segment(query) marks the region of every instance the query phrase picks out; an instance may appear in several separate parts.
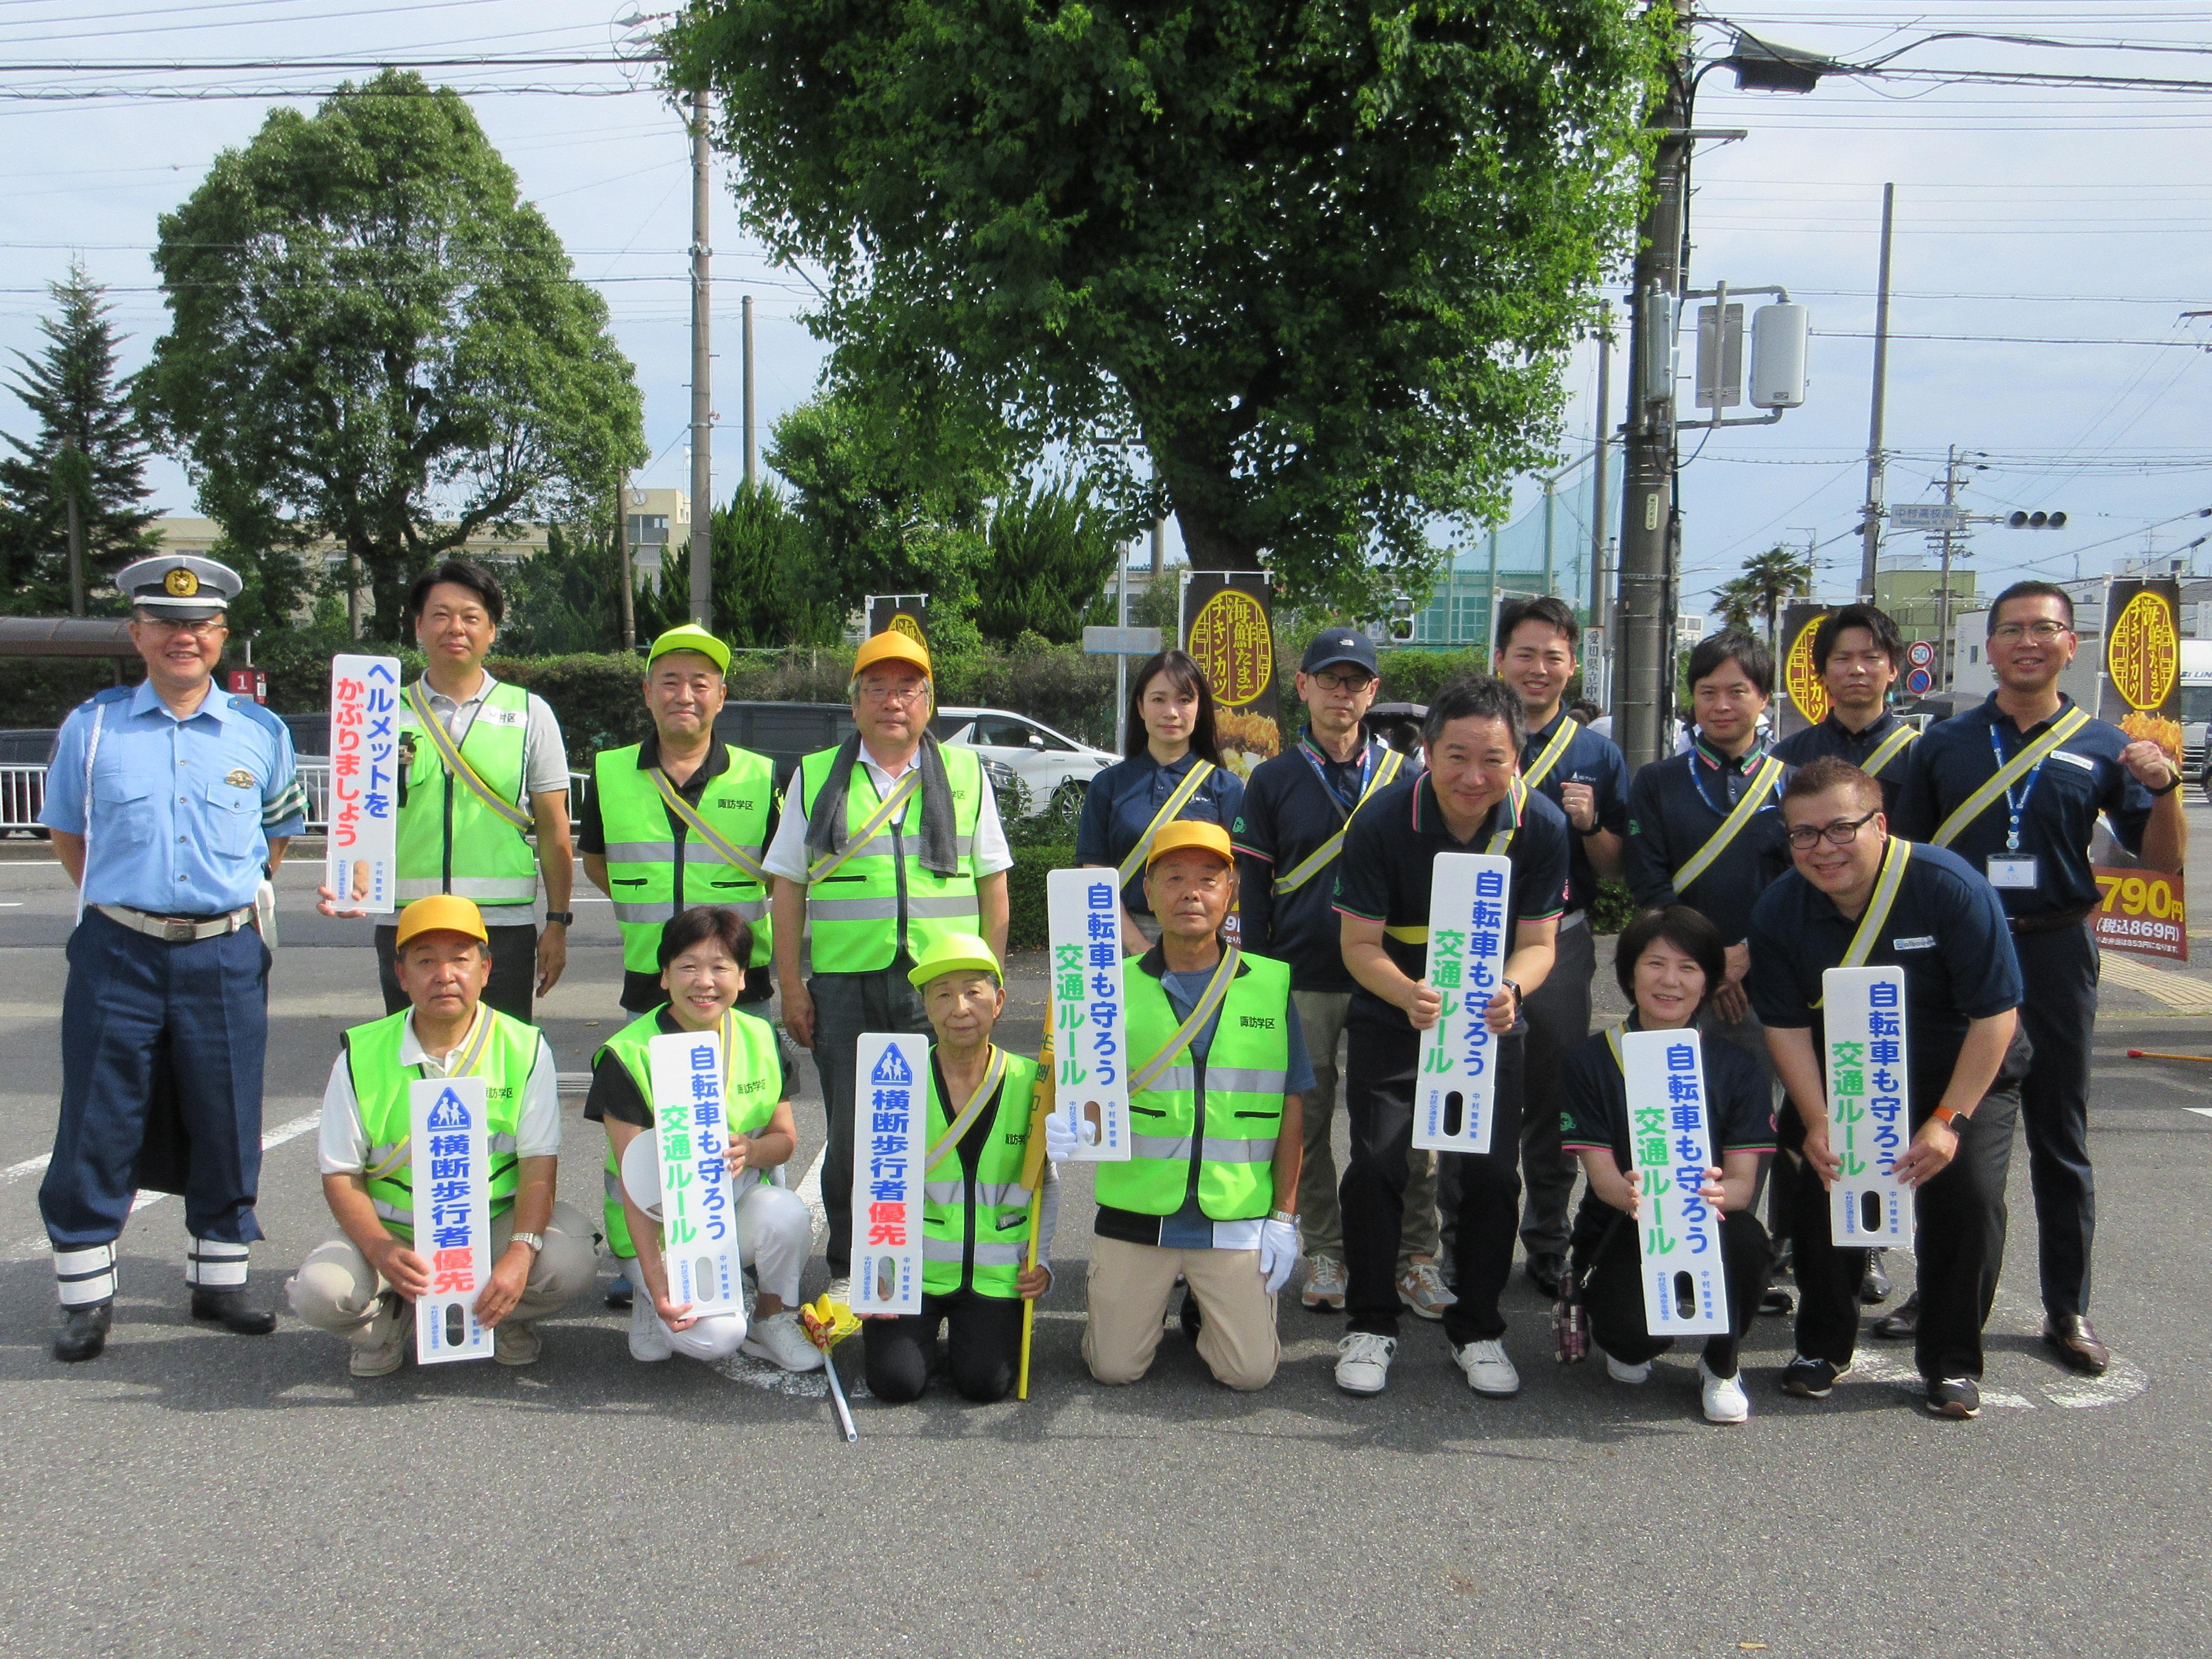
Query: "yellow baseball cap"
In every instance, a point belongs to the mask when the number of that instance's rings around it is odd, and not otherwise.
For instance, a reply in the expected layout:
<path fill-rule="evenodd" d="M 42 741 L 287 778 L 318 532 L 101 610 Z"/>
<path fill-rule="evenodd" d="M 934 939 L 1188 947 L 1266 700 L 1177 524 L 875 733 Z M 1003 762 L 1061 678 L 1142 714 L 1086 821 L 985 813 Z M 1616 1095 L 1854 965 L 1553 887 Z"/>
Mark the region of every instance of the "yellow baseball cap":
<path fill-rule="evenodd" d="M 434 895 L 411 902 L 400 914 L 395 941 L 395 950 L 402 948 L 414 937 L 432 931 L 454 931 L 489 944 L 489 936 L 478 907 L 473 901 L 455 895 Z"/>
<path fill-rule="evenodd" d="M 665 631 L 653 641 L 647 653 L 648 666 L 661 655 L 678 651 L 692 651 L 706 656 L 714 662 L 720 672 L 726 673 L 731 654 L 728 647 L 699 624 L 687 623 Z"/>
<path fill-rule="evenodd" d="M 929 653 L 921 642 L 896 629 L 888 629 L 868 639 L 860 646 L 854 660 L 853 673 L 856 678 L 872 666 L 888 661 L 902 661 L 917 667 L 925 678 L 933 678 Z"/>
<path fill-rule="evenodd" d="M 983 939 L 973 933 L 954 933 L 940 936 L 927 947 L 908 975 L 910 982 L 919 989 L 942 975 L 962 970 L 987 972 L 1003 984 L 1003 973 L 1000 963 Z"/>
<path fill-rule="evenodd" d="M 1194 849 L 1210 853 L 1233 867 L 1234 854 L 1227 830 L 1218 823 L 1181 819 L 1161 829 L 1146 855 L 1146 868 L 1167 854 L 1178 850 Z"/>

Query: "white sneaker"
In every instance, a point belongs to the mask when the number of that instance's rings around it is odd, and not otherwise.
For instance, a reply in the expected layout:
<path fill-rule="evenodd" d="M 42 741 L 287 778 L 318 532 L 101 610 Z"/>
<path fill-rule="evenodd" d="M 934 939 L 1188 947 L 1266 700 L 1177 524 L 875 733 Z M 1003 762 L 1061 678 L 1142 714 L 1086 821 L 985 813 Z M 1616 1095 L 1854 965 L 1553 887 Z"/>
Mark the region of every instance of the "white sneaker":
<path fill-rule="evenodd" d="M 786 1310 L 753 1322 L 741 1345 L 742 1352 L 769 1361 L 790 1372 L 807 1372 L 822 1368 L 824 1356 L 805 1336 L 795 1311 Z"/>
<path fill-rule="evenodd" d="M 1605 1356 L 1607 1372 L 1610 1377 L 1616 1382 L 1631 1386 L 1642 1385 L 1649 1380 L 1652 1367 L 1650 1361 L 1632 1364 L 1621 1361 L 1607 1352 Z"/>
<path fill-rule="evenodd" d="M 641 1281 L 635 1285 L 629 1316 L 629 1350 L 632 1358 L 642 1363 L 653 1363 L 669 1360 L 673 1354 L 669 1334 L 654 1310 L 651 1296 Z"/>
<path fill-rule="evenodd" d="M 1326 1308 L 1340 1310 L 1343 1309 L 1348 1288 L 1348 1272 L 1341 1260 L 1323 1254 L 1310 1256 L 1308 1277 L 1301 1293 L 1302 1305 L 1310 1310 Z"/>
<path fill-rule="evenodd" d="M 368 1324 L 349 1337 L 349 1373 L 354 1377 L 365 1378 L 385 1376 L 399 1370 L 406 1358 L 414 1333 L 414 1306 L 389 1291 L 380 1294 L 378 1305 Z"/>
<path fill-rule="evenodd" d="M 1455 1360 L 1467 1374 L 1469 1385 L 1476 1393 L 1492 1398 L 1510 1398 L 1518 1394 L 1521 1385 L 1517 1371 L 1498 1339 L 1473 1341 L 1454 1351 Z"/>
<path fill-rule="evenodd" d="M 851 1280 L 849 1275 L 831 1277 L 826 1285 L 824 1293 L 833 1301 L 844 1304 L 849 1306 L 851 1298 Z"/>
<path fill-rule="evenodd" d="M 1703 1414 L 1709 1422 L 1725 1425 L 1746 1422 L 1751 1412 L 1747 1395 L 1741 1384 L 1741 1374 L 1723 1378 L 1711 1372 L 1701 1356 L 1697 1368 L 1700 1380 Z"/>
<path fill-rule="evenodd" d="M 1363 1332 L 1346 1334 L 1338 1344 L 1339 1358 L 1334 1370 L 1334 1381 L 1340 1390 L 1362 1396 L 1382 1393 L 1386 1384 L 1388 1373 L 1397 1344 L 1396 1339 Z"/>

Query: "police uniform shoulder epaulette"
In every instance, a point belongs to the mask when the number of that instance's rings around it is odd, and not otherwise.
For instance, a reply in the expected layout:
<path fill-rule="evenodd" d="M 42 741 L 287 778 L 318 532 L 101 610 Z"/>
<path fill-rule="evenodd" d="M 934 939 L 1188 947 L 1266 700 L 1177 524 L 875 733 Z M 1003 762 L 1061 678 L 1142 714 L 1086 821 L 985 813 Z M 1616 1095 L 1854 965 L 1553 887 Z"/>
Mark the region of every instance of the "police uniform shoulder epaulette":
<path fill-rule="evenodd" d="M 289 735 L 289 731 L 281 718 L 250 697 L 232 694 L 229 697 L 229 706 L 234 709 L 246 714 L 251 720 L 260 726 L 271 735 Z"/>
<path fill-rule="evenodd" d="M 137 688 L 135 684 L 105 688 L 88 698 L 79 706 L 79 709 L 89 709 L 103 704 L 110 705 L 126 701 L 135 696 Z"/>

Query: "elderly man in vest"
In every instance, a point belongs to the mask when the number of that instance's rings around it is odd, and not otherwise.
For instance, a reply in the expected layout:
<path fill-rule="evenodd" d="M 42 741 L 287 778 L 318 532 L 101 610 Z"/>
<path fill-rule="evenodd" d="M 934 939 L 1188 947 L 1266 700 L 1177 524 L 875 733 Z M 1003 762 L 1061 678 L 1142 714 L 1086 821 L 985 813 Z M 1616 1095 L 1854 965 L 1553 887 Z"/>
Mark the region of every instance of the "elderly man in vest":
<path fill-rule="evenodd" d="M 863 1032 L 926 1033 L 930 1030 L 919 993 L 906 975 L 933 944 L 951 934 L 980 934 L 1002 960 L 1009 918 L 1006 872 L 1012 864 L 993 793 L 972 749 L 943 746 L 928 729 L 934 707 L 930 656 L 919 640 L 890 629 L 866 641 L 857 653 L 849 695 L 858 731 L 838 746 L 806 756 L 787 786 L 765 866 L 776 881 L 772 900 L 775 970 L 786 1029 L 812 1052 L 822 1080 L 829 1130 L 820 1179 L 829 1230 L 826 1250 L 834 1294 L 842 1298 L 849 1269 L 855 1042 Z M 800 936 L 809 940 L 811 976 L 800 978 Z"/>
<path fill-rule="evenodd" d="M 1301 1252 L 1296 1205 L 1303 1143 L 1301 1097 L 1315 1083 L 1285 963 L 1224 945 L 1220 934 L 1237 886 L 1229 833 L 1217 823 L 1183 820 L 1163 829 L 1148 854 L 1145 891 L 1163 936 L 1147 953 L 1125 966 L 1131 1097 L 1131 1158 L 1096 1165 L 1097 1220 L 1083 1353 L 1095 1378 L 1109 1385 L 1136 1382 L 1150 1369 L 1178 1275 L 1188 1284 L 1182 1323 L 1216 1379 L 1233 1389 L 1257 1390 L 1273 1379 L 1279 1358 L 1274 1300 Z M 1064 1118 L 1047 1119 L 1048 1152 L 1057 1161 L 1075 1150 Z"/>
<path fill-rule="evenodd" d="M 510 1367 L 532 1364 L 540 1352 L 534 1322 L 565 1305 L 590 1284 L 594 1268 L 590 1222 L 555 1196 L 561 1126 L 555 1060 L 541 1033 L 482 1001 L 491 964 L 485 925 L 475 903 L 455 896 L 435 896 L 410 903 L 398 920 L 395 960 L 410 1008 L 345 1033 L 324 1096 L 319 1158 L 325 1199 L 343 1235 L 311 1252 L 289 1285 L 291 1309 L 305 1323 L 348 1338 L 352 1376 L 386 1376 L 404 1364 L 417 1299 L 432 1287 L 431 1265 L 416 1248 L 416 1149 L 410 1145 L 410 1085 L 421 1079 L 480 1076 L 485 1080 L 493 1271 L 473 1307 L 477 1318 L 494 1329 L 495 1359 Z"/>

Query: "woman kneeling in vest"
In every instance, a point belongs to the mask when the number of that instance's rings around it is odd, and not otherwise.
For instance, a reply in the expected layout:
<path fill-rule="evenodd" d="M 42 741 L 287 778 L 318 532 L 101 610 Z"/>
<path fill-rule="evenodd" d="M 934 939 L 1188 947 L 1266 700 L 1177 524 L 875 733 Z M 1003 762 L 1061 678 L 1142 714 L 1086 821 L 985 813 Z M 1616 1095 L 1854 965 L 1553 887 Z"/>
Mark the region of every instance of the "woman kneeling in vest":
<path fill-rule="evenodd" d="M 1034 1170 L 1028 1167 L 1036 1062 L 999 1049 L 990 1037 L 1006 1003 L 999 963 L 981 937 L 955 933 L 933 942 L 909 973 L 933 1030 L 927 1106 L 927 1163 L 923 1179 L 923 1291 L 919 1316 L 870 1316 L 864 1320 L 865 1373 L 871 1393 L 888 1404 L 920 1397 L 937 1362 L 938 1328 L 947 1328 L 945 1363 L 955 1388 L 971 1401 L 996 1402 L 1013 1389 L 1018 1363 L 1024 1301 L 1042 1296 L 1052 1283 L 1047 1261 L 1058 1205 L 1058 1182 L 1040 1145 Z M 1042 1183 L 1037 1267 L 1025 1267 L 1030 1204 Z"/>
<path fill-rule="evenodd" d="M 644 1293 L 633 1300 L 629 1344 L 634 1359 L 665 1361 L 676 1351 L 711 1363 L 741 1349 L 793 1372 L 818 1369 L 823 1358 L 801 1330 L 794 1308 L 811 1235 L 811 1214 L 798 1195 L 770 1182 L 768 1172 L 787 1163 L 797 1146 L 789 1073 L 772 1026 L 733 1007 L 743 990 L 753 940 L 746 921 L 731 908 L 715 906 L 689 908 L 665 927 L 657 951 L 668 1004 L 625 1026 L 597 1053 L 585 1116 L 603 1122 L 608 1142 L 606 1227 L 609 1242 Z M 622 1179 L 623 1153 L 652 1123 L 649 1042 L 658 1035 L 719 1030 L 724 1042 L 727 1152 L 740 1261 L 755 1273 L 758 1289 L 750 1322 L 737 1312 L 697 1316 L 671 1301 L 658 1220 L 640 1206 Z"/>

